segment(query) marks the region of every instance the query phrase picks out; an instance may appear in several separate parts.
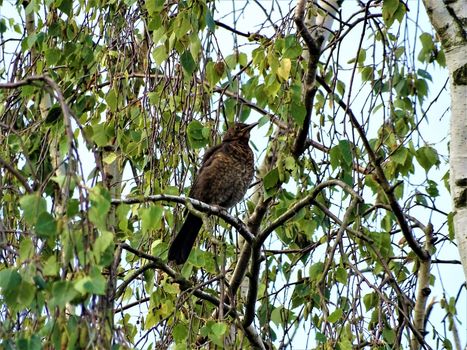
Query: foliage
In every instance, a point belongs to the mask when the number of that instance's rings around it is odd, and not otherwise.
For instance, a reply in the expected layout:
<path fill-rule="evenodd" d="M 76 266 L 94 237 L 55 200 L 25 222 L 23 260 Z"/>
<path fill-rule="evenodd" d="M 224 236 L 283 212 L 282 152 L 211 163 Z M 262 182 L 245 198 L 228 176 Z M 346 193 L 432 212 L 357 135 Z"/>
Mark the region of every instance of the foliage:
<path fill-rule="evenodd" d="M 239 4 L 207 0 L 164 1 L 53 1 L 3 4 L 18 12 L 0 19 L 2 42 L 0 150 L 0 247 L 1 349 L 79 348 L 165 348 L 172 344 L 179 350 L 208 342 L 219 347 L 239 348 L 248 344 L 285 347 L 350 349 L 354 347 L 405 348 L 411 339 L 450 348 L 452 339 L 435 318 L 424 329 L 432 334 L 429 340 L 413 330 L 416 304 L 423 303 L 416 291 L 426 281 L 425 293 L 443 285 L 443 276 L 433 264 L 452 263 L 453 236 L 444 196 L 447 164 L 442 148 L 426 139 L 424 127 L 439 117 L 433 110 L 446 87 L 433 85 L 433 65 L 444 67 L 445 57 L 435 37 L 414 25 L 403 1 L 385 0 L 381 6 L 370 0 L 363 8 L 352 2 L 338 12 L 331 36 L 320 53 L 310 107 L 304 102 L 310 50 L 298 34 L 288 4 L 249 2 Z M 246 199 L 230 215 L 192 203 L 199 210 L 215 214 L 205 223 L 201 241 L 181 270 L 167 265 L 167 245 L 182 220 L 186 195 L 205 146 L 216 144 L 223 126 L 236 120 L 261 123 L 252 140 L 257 156 L 258 180 Z M 457 330 L 455 289 L 442 296 L 442 305 L 421 305 L 425 313 L 435 307 L 448 317 L 450 330 Z M 249 275 L 237 274 L 246 245 L 237 232 L 250 239 Z M 308 11 L 311 17 L 326 13 L 316 5 Z M 255 23 L 248 30 L 241 26 L 241 16 Z M 297 147 L 300 130 L 304 130 L 306 141 Z M 235 10 L 225 16 L 227 5 Z"/>

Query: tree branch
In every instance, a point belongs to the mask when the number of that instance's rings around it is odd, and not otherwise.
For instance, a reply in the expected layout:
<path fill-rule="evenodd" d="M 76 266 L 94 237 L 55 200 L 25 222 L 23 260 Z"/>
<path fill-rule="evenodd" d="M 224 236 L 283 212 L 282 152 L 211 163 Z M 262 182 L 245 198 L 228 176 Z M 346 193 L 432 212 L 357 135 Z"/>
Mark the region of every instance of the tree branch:
<path fill-rule="evenodd" d="M 26 178 L 17 170 L 9 163 L 4 160 L 4 159 L 0 157 L 0 164 L 6 169 L 15 177 L 18 179 L 28 193 L 32 193 L 33 191 L 29 185 Z"/>
<path fill-rule="evenodd" d="M 351 211 L 358 202 L 363 202 L 363 199 L 350 186 L 339 180 L 330 180 L 325 182 L 318 184 L 309 195 L 306 196 L 301 200 L 297 202 L 288 210 L 280 216 L 258 234 L 256 239 L 252 242 L 252 257 L 250 269 L 250 280 L 244 321 L 243 324 L 246 327 L 250 325 L 253 321 L 255 316 L 255 308 L 257 297 L 261 258 L 261 249 L 262 245 L 272 231 L 282 225 L 288 220 L 292 218 L 303 208 L 310 205 L 314 201 L 316 197 L 324 188 L 337 185 L 341 187 L 352 196 L 352 203 L 348 210 L 347 210 L 339 230 L 340 234 L 346 230 L 350 216 Z"/>
<path fill-rule="evenodd" d="M 370 161 L 373 166 L 376 173 L 376 179 L 385 193 L 392 211 L 395 215 L 402 232 L 409 245 L 414 252 L 421 260 L 425 260 L 429 258 L 429 254 L 424 250 L 420 246 L 416 241 L 412 233 L 412 231 L 405 218 L 402 210 L 394 194 L 393 188 L 389 183 L 380 164 L 380 159 L 377 157 L 368 140 L 364 129 L 358 122 L 353 112 L 344 101 L 334 95 L 336 101 L 340 107 L 344 109 L 345 113 L 349 118 L 353 126 L 357 131 L 362 141 Z M 317 80 L 328 93 L 335 94 L 329 85 L 321 77 L 317 76 Z"/>
<path fill-rule="evenodd" d="M 150 266 L 158 269 L 164 272 L 173 279 L 173 281 L 179 285 L 182 291 L 190 291 L 197 297 L 208 302 L 209 302 L 219 308 L 222 302 L 217 298 L 200 290 L 198 286 L 194 285 L 194 283 L 184 278 L 182 275 L 171 268 L 161 259 L 138 250 L 123 242 L 120 247 L 141 258 L 151 261 Z M 249 342 L 257 348 L 264 350 L 266 349 L 260 336 L 253 327 L 243 327 L 238 313 L 230 304 L 223 303 L 222 307 L 228 315 L 237 320 L 238 325 L 242 328 Z M 119 295 L 123 294 L 124 290 L 119 288 Z M 131 276 L 136 278 L 136 273 Z M 141 274 L 141 268 L 138 273 Z"/>
<path fill-rule="evenodd" d="M 239 219 L 233 216 L 226 210 L 218 206 L 213 206 L 192 198 L 187 197 L 159 194 L 161 195 L 152 195 L 141 197 L 118 199 L 111 199 L 111 205 L 130 204 L 137 204 L 149 202 L 156 202 L 163 201 L 174 202 L 186 205 L 189 203 L 196 209 L 202 212 L 214 215 L 219 217 L 237 229 L 240 234 L 247 242 L 251 242 L 254 238 L 254 236 L 243 222 Z"/>
<path fill-rule="evenodd" d="M 418 283 L 413 316 L 413 320 L 414 328 L 418 330 L 423 337 L 426 334 L 425 329 L 426 306 L 428 297 L 431 294 L 430 281 L 431 257 L 430 256 L 425 260 L 421 260 L 417 275 L 418 275 Z M 432 250 L 433 233 L 433 226 L 430 222 L 425 229 L 425 250 L 428 251 Z M 414 334 L 411 341 L 411 345 L 412 349 L 418 349 L 420 343 L 418 338 Z"/>

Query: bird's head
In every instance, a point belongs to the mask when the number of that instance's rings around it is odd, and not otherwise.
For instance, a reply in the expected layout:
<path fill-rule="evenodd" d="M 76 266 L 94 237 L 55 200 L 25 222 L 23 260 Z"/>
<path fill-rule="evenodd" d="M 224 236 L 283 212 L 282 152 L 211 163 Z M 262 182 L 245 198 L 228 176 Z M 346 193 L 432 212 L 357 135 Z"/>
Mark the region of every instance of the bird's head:
<path fill-rule="evenodd" d="M 229 128 L 223 138 L 223 141 L 245 140 L 248 141 L 249 139 L 251 129 L 256 126 L 258 122 L 252 124 L 236 123 Z"/>

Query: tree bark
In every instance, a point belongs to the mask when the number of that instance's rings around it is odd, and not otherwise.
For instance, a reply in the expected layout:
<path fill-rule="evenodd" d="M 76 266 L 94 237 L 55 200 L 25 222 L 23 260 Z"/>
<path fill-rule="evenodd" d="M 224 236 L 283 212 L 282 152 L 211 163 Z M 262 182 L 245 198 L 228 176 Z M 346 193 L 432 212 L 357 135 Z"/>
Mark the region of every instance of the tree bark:
<path fill-rule="evenodd" d="M 465 0 L 440 1 L 436 0 L 423 0 L 426 10 L 431 22 L 439 37 L 446 56 L 446 63 L 449 71 L 450 79 L 451 107 L 451 122 L 450 129 L 451 133 L 450 150 L 450 186 L 453 209 L 453 223 L 461 261 L 463 265 L 465 276 L 467 280 L 467 126 L 467 61 L 465 57 L 467 50 L 467 33 L 465 24 L 467 17 L 467 5 Z"/>

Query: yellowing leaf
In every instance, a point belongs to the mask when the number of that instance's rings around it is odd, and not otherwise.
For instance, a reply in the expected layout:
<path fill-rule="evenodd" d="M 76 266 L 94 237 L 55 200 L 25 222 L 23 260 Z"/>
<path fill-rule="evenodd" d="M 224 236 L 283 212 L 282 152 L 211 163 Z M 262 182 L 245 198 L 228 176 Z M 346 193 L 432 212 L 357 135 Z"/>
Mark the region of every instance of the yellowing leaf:
<path fill-rule="evenodd" d="M 285 58 L 281 60 L 279 68 L 277 70 L 277 75 L 284 80 L 286 80 L 289 78 L 291 67 L 291 61 L 289 58 Z"/>
<path fill-rule="evenodd" d="M 103 162 L 107 164 L 111 164 L 115 161 L 117 157 L 116 153 L 109 153 L 103 158 Z"/>

